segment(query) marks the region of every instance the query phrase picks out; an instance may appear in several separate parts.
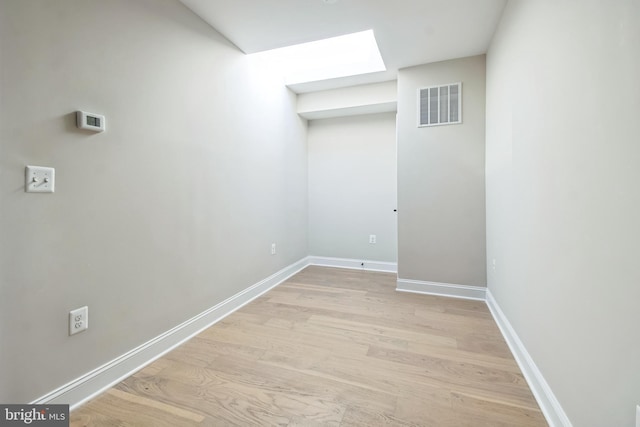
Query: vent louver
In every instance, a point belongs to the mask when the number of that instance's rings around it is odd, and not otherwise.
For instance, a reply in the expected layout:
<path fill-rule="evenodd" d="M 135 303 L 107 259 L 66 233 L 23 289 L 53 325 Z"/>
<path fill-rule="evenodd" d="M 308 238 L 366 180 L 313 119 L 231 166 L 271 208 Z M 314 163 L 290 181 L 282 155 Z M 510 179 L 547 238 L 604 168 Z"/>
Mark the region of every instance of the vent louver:
<path fill-rule="evenodd" d="M 461 112 L 462 96 L 461 87 L 461 83 L 450 84 L 423 88 L 419 89 L 419 127 L 449 124 L 457 124 L 462 123 Z"/>

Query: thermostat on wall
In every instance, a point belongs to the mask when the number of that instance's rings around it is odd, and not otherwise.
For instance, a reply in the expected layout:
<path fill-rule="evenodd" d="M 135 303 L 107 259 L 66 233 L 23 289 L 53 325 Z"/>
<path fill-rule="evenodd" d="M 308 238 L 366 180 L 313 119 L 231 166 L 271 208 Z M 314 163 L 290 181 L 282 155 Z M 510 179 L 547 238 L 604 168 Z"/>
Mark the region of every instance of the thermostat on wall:
<path fill-rule="evenodd" d="M 77 111 L 77 128 L 89 130 L 96 132 L 103 132 L 105 129 L 105 116 L 82 111 Z"/>

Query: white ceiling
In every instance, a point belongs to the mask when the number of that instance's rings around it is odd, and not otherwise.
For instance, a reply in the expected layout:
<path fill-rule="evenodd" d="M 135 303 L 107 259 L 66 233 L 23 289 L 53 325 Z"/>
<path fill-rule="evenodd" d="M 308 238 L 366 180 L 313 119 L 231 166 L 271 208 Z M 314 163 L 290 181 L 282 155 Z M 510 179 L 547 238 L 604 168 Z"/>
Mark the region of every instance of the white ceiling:
<path fill-rule="evenodd" d="M 180 0 L 187 6 L 244 52 L 250 53 L 372 29 L 388 71 L 360 76 L 337 79 L 321 82 L 299 84 L 291 87 L 295 92 L 305 92 L 345 86 L 391 80 L 397 77 L 397 69 L 433 62 L 485 53 L 507 0 L 338 0 L 333 3 L 322 0 Z"/>

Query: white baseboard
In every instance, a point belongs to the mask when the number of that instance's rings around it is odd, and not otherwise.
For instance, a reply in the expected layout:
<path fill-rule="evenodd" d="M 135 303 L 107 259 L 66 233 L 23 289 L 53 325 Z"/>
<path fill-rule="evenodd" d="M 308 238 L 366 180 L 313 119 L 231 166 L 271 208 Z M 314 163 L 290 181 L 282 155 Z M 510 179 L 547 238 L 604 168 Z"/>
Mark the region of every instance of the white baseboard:
<path fill-rule="evenodd" d="M 396 290 L 402 292 L 424 294 L 458 298 L 484 301 L 486 296 L 486 287 L 462 285 L 444 283 L 420 281 L 415 280 L 403 279 L 398 278 Z"/>
<path fill-rule="evenodd" d="M 486 302 L 498 326 L 536 399 L 548 423 L 552 427 L 571 427 L 572 425 L 569 419 L 546 381 L 539 370 L 520 339 L 508 320 L 498 305 L 491 292 L 487 290 Z"/>
<path fill-rule="evenodd" d="M 32 402 L 32 404 L 69 404 L 72 409 L 101 393 L 134 373 L 199 333 L 284 281 L 309 265 L 308 259 L 304 258 L 272 275 L 164 333 L 92 371 Z"/>
<path fill-rule="evenodd" d="M 369 271 L 387 272 L 392 273 L 397 273 L 397 263 L 391 262 L 387 262 L 366 260 L 362 260 L 343 258 L 338 258 L 315 256 L 306 257 L 310 265 L 339 268 L 356 269 L 361 269 Z"/>
<path fill-rule="evenodd" d="M 132 350 L 82 376 L 35 400 L 31 404 L 68 404 L 73 409 L 121 381 L 199 333 L 289 278 L 309 265 L 354 269 L 360 269 L 396 273 L 397 263 L 310 256 L 296 262 L 220 303 Z M 427 294 L 486 301 L 493 316 L 512 352 L 548 422 L 551 427 L 571 427 L 572 424 L 529 354 L 490 292 L 486 288 L 481 287 L 398 279 L 396 291 Z"/>

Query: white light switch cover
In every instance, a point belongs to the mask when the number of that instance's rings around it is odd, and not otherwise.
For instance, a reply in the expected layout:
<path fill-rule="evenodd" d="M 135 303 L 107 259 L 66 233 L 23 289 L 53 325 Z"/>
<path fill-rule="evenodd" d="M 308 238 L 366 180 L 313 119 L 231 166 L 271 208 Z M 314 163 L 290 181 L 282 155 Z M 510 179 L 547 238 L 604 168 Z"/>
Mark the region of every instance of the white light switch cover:
<path fill-rule="evenodd" d="M 32 166 L 26 166 L 25 171 L 25 192 L 36 192 L 53 193 L 55 184 L 55 169 L 50 167 Z"/>

